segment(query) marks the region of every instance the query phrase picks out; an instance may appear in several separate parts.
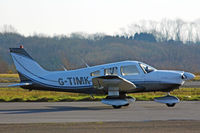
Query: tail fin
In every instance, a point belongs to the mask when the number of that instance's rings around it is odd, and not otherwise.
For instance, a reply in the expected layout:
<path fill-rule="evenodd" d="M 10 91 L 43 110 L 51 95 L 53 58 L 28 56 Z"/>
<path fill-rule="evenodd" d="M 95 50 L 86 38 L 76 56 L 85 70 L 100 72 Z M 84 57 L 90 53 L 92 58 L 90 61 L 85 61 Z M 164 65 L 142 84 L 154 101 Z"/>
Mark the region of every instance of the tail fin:
<path fill-rule="evenodd" d="M 10 48 L 10 52 L 15 65 L 16 69 L 19 74 L 19 75 L 21 82 L 26 82 L 31 81 L 31 78 L 38 77 L 45 75 L 49 74 L 47 73 L 49 72 L 44 69 L 35 61 L 33 59 L 24 49 L 25 48 L 19 47 L 21 48 Z"/>

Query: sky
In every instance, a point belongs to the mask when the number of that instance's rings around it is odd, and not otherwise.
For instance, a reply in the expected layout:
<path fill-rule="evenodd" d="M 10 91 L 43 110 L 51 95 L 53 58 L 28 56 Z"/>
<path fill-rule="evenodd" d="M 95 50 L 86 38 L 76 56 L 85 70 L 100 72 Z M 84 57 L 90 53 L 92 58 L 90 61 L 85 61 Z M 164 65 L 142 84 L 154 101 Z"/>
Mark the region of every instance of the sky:
<path fill-rule="evenodd" d="M 200 20 L 200 0 L 0 0 L 0 28 L 4 25 L 11 25 L 16 28 L 18 32 L 24 35 L 31 35 L 35 33 L 40 33 L 48 35 L 58 35 L 63 34 L 67 35 L 73 32 L 84 32 L 89 34 L 96 33 L 103 33 L 113 35 L 119 32 L 121 28 L 125 28 L 129 25 L 133 23 L 139 22 L 141 20 L 150 20 L 159 21 L 162 19 L 174 19 L 179 18 L 185 21 L 193 21 Z"/>

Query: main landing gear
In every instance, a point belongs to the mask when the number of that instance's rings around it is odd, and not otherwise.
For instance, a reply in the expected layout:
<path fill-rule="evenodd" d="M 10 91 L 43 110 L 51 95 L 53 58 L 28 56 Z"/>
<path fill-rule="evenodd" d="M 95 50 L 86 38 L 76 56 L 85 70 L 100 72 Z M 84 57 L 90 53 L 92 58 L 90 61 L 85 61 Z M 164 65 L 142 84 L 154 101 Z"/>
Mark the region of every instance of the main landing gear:
<path fill-rule="evenodd" d="M 129 96 L 121 97 L 117 97 L 107 96 L 104 100 L 103 98 L 101 102 L 108 105 L 112 105 L 114 107 L 112 108 L 118 109 L 122 107 L 123 106 L 129 106 L 129 104 L 135 101 L 135 98 Z"/>
<path fill-rule="evenodd" d="M 166 105 L 169 107 L 174 107 L 176 103 L 167 103 Z"/>
<path fill-rule="evenodd" d="M 123 106 L 120 106 L 112 105 L 112 107 L 116 109 L 119 109 Z"/>
<path fill-rule="evenodd" d="M 166 96 L 162 97 L 158 97 L 153 100 L 156 102 L 163 103 L 167 105 L 169 107 L 174 107 L 176 103 L 179 103 L 181 101 L 175 96 L 171 96 L 169 92 L 168 93 Z"/>

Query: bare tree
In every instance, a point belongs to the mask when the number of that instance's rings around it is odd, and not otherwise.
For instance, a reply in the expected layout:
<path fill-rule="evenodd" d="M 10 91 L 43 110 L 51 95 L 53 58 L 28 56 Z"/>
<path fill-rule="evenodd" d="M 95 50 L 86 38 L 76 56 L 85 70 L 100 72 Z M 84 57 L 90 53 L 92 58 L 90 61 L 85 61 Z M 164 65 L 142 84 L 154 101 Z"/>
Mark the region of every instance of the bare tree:
<path fill-rule="evenodd" d="M 138 23 L 134 23 L 130 25 L 128 25 L 127 29 L 123 28 L 123 33 L 121 34 L 128 36 L 132 36 L 136 33 L 139 33 L 144 32 L 153 34 L 156 38 L 157 41 L 166 41 L 170 40 L 181 41 L 187 43 L 195 42 L 199 42 L 200 40 L 200 22 L 186 22 L 180 19 L 171 20 L 169 19 L 164 19 L 160 21 L 149 21 L 143 20 Z"/>
<path fill-rule="evenodd" d="M 1 32 L 6 33 L 17 33 L 17 30 L 11 25 L 4 25 L 0 28 L 1 30 Z"/>

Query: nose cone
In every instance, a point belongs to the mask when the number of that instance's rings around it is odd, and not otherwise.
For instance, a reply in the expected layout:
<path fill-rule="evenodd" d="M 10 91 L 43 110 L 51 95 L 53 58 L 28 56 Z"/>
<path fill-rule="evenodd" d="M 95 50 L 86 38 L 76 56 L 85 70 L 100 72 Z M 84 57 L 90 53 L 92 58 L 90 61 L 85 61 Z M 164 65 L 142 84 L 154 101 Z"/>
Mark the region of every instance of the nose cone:
<path fill-rule="evenodd" d="M 194 78 L 196 76 L 193 74 L 188 72 L 184 72 L 183 76 L 181 77 L 185 80 L 190 80 Z"/>

